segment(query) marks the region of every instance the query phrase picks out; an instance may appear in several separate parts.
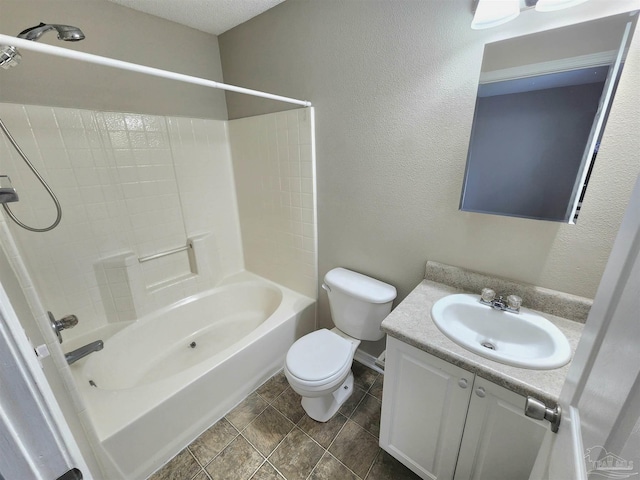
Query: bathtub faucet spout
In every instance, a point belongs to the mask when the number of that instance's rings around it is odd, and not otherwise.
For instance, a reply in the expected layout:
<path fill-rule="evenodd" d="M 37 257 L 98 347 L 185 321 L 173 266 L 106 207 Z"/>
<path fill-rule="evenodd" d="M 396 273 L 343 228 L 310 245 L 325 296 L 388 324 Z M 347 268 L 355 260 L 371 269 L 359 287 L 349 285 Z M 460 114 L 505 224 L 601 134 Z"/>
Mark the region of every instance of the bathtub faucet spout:
<path fill-rule="evenodd" d="M 93 352 L 97 351 L 102 350 L 104 345 L 102 340 L 98 340 L 90 343 L 84 346 L 65 354 L 65 358 L 68 364 L 70 365 L 81 359 L 86 356 Z"/>

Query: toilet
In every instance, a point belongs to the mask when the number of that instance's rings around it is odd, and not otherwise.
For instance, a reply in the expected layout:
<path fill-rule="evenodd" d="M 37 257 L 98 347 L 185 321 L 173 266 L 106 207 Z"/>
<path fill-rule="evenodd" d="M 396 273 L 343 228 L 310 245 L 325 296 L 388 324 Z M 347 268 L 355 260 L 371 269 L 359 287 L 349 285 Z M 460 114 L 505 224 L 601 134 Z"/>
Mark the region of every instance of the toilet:
<path fill-rule="evenodd" d="M 336 327 L 332 330 L 324 329 L 315 331 L 302 337 L 293 344 L 286 355 L 284 373 L 292 389 L 302 396 L 302 406 L 311 419 L 321 422 L 326 422 L 332 418 L 341 406 L 352 395 L 354 378 L 351 367 L 355 352 L 361 341 L 374 341 L 382 339 L 385 334 L 380 328 L 383 320 L 390 312 L 393 301 L 397 294 L 395 287 L 359 273 L 343 268 L 334 268 L 325 275 L 322 288 L 327 291 L 332 319 Z"/>

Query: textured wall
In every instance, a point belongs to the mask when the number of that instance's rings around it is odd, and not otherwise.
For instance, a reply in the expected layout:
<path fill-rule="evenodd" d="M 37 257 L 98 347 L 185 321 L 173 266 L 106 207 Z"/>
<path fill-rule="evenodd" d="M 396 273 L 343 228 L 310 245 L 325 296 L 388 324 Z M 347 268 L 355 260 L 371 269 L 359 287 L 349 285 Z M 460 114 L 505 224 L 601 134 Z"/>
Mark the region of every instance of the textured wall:
<path fill-rule="evenodd" d="M 636 36 L 617 94 L 579 222 L 573 225 L 460 212 L 458 207 L 484 44 L 602 15 L 605 2 L 588 2 L 563 13 L 543 14 L 528 10 L 513 22 L 489 31 L 472 31 L 470 0 L 324 1 L 290 0 L 219 36 L 223 69 L 227 82 L 311 100 L 316 108 L 319 256 L 319 275 L 340 264 L 396 285 L 401 299 L 423 278 L 425 260 L 429 259 L 589 297 L 594 295 L 638 170 L 640 118 L 640 35 Z M 282 105 L 228 93 L 230 119 L 282 109 Z M 326 296 L 320 295 L 320 324 L 330 325 Z M 637 2 L 607 2 L 609 7 L 637 6 Z"/>
<path fill-rule="evenodd" d="M 26 28 L 45 22 L 68 24 L 81 27 L 87 38 L 79 42 L 62 42 L 57 39 L 55 32 L 49 32 L 42 36 L 39 42 L 217 81 L 222 81 L 217 37 L 103 0 L 0 0 L 0 33 L 14 36 Z M 226 120 L 227 116 L 224 93 L 220 90 L 184 84 L 176 82 L 26 51 L 22 51 L 23 59 L 19 66 L 3 72 L 0 76 L 0 101 L 5 102 L 102 110 L 145 113 Z"/>

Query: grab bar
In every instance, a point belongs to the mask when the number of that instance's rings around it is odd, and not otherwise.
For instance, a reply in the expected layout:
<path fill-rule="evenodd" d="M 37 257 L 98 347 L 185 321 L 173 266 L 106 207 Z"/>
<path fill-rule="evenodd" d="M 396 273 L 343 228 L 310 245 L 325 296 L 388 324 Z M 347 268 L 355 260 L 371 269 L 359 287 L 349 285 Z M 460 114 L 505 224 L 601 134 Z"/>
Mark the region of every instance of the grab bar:
<path fill-rule="evenodd" d="M 141 263 L 159 258 L 193 248 L 193 244 L 192 241 L 188 241 L 186 245 L 182 247 L 178 247 L 170 250 L 147 256 L 139 257 L 138 260 Z"/>

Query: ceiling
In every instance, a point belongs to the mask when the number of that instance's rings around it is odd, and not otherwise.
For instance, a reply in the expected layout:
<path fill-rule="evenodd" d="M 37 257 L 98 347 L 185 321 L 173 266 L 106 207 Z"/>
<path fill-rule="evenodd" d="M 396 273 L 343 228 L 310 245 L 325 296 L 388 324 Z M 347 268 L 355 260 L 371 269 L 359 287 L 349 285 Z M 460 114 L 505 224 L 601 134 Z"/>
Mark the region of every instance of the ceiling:
<path fill-rule="evenodd" d="M 139 11 L 153 15 L 209 33 L 218 35 L 256 16 L 285 0 L 153 0 L 108 0 Z"/>

